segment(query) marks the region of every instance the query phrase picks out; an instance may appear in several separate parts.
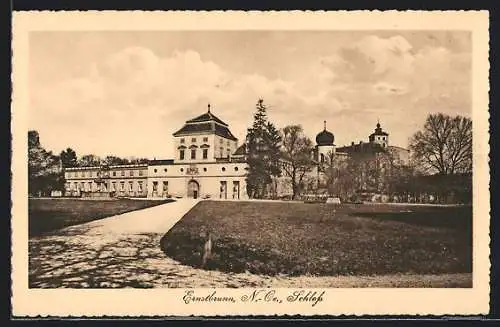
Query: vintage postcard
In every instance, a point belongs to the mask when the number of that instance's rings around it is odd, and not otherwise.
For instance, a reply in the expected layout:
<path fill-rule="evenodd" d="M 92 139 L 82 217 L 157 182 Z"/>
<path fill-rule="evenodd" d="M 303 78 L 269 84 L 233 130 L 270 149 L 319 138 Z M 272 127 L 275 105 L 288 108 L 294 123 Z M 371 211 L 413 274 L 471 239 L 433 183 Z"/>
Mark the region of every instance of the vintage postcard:
<path fill-rule="evenodd" d="M 489 16 L 487 11 L 289 12 L 115 12 L 111 11 L 67 12 L 15 12 L 13 16 L 12 193 L 12 310 L 15 317 L 183 316 L 286 315 L 462 315 L 485 314 L 489 311 L 489 91 Z"/>

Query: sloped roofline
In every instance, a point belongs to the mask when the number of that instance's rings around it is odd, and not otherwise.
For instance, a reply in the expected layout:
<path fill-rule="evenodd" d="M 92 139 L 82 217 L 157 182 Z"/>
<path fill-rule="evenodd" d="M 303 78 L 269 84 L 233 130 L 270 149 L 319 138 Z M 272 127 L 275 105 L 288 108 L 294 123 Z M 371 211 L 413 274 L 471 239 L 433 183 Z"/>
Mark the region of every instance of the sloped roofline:
<path fill-rule="evenodd" d="M 215 122 L 225 126 L 227 127 L 229 125 L 223 121 L 219 118 L 210 112 L 208 112 L 186 121 L 186 124 L 193 123 L 206 122 L 211 121 L 215 121 Z"/>

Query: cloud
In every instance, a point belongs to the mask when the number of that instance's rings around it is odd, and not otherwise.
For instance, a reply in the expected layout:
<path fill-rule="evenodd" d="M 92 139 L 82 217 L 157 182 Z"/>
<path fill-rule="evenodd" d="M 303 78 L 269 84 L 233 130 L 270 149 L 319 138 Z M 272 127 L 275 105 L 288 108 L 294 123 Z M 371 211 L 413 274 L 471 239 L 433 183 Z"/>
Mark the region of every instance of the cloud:
<path fill-rule="evenodd" d="M 442 46 L 414 49 L 411 43 L 401 35 L 384 38 L 374 35 L 368 35 L 338 48 L 335 52 L 291 65 L 286 77 L 271 78 L 258 71 L 251 74 L 225 69 L 223 64 L 207 60 L 195 50 L 177 51 L 168 56 L 160 55 L 145 47 L 128 47 L 91 64 L 82 74 L 52 84 L 39 84 L 32 87 L 30 125 L 38 129 L 42 137 L 56 152 L 73 145 L 79 154 L 89 153 L 165 157 L 172 156 L 171 134 L 188 119 L 202 113 L 210 102 L 215 113 L 230 124 L 234 134 L 242 140 L 251 121 L 258 97 L 263 98 L 269 106 L 269 115 L 280 127 L 294 123 L 302 124 L 307 134 L 313 138 L 322 128 L 323 120 L 327 120 L 329 129 L 335 132 L 337 142 L 347 144 L 353 139 L 365 139 L 379 116 L 386 125 L 398 130 L 391 139 L 404 146 L 408 131 L 416 128 L 429 111 L 457 112 L 470 110 L 470 53 L 452 51 Z"/>

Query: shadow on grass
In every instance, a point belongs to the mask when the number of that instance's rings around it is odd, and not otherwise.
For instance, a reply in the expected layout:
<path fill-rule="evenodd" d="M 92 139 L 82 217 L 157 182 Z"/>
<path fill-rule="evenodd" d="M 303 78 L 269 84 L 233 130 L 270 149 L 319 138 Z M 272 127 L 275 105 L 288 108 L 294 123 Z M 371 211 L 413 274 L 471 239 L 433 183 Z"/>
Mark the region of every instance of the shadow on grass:
<path fill-rule="evenodd" d="M 247 271 L 252 273 L 270 275 L 283 274 L 295 276 L 300 275 L 320 275 L 324 276 L 347 275 L 373 275 L 403 273 L 418 274 L 470 273 L 472 268 L 472 207 L 450 207 L 371 205 L 341 206 L 335 210 L 322 204 L 256 203 L 245 202 L 237 203 L 216 203 L 207 201 L 198 204 L 161 239 L 161 247 L 166 255 L 184 264 L 199 268 L 212 269 L 235 273 Z M 207 231 L 213 235 L 212 256 L 204 267 L 201 266 L 204 245 Z"/>
<path fill-rule="evenodd" d="M 435 227 L 446 228 L 464 232 L 465 233 L 470 233 L 472 226 L 472 206 L 465 206 L 463 207 L 439 208 L 427 208 L 423 210 L 413 211 L 411 209 L 407 209 L 401 212 L 353 212 L 348 214 L 351 216 L 369 218 L 382 221 L 395 221 L 420 226 Z"/>
<path fill-rule="evenodd" d="M 118 242 L 107 244 L 101 247 L 96 251 L 86 248 L 81 244 L 69 244 L 65 241 L 43 240 L 30 242 L 29 281 L 29 288 L 57 288 L 61 287 L 80 288 L 114 288 L 118 287 L 151 288 L 151 282 L 161 278 L 161 274 L 135 263 L 145 259 L 161 259 L 161 252 L 151 254 L 151 249 L 157 249 L 157 235 L 141 234 L 141 238 L 123 239 Z M 125 254 L 120 253 L 120 249 L 134 247 L 134 252 Z M 146 280 L 141 280 L 141 275 L 149 275 L 153 278 Z M 57 263 L 49 262 L 54 258 L 60 258 Z M 110 278 L 110 274 L 119 275 Z"/>
<path fill-rule="evenodd" d="M 175 201 L 171 199 L 159 200 L 136 200 L 130 199 L 108 200 L 91 200 L 69 199 L 29 199 L 29 237 L 45 235 L 59 229 L 109 217 L 116 215 L 134 211 Z"/>

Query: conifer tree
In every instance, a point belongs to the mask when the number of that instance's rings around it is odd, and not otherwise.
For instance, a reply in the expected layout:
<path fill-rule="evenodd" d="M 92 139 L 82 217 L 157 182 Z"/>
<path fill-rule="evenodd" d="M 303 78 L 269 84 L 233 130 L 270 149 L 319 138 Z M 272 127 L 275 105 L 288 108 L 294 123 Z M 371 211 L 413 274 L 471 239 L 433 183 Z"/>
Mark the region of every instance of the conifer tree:
<path fill-rule="evenodd" d="M 264 104 L 263 98 L 258 100 L 256 107 L 256 112 L 254 115 L 254 121 L 251 128 L 248 129 L 246 140 L 247 156 L 247 160 L 249 167 L 247 178 L 247 194 L 252 198 L 261 198 L 265 197 L 273 176 L 278 177 L 280 173 L 279 159 L 280 155 L 280 145 L 281 139 L 278 131 L 272 122 L 268 121 L 267 112 L 267 108 Z"/>

